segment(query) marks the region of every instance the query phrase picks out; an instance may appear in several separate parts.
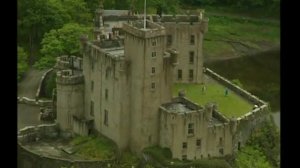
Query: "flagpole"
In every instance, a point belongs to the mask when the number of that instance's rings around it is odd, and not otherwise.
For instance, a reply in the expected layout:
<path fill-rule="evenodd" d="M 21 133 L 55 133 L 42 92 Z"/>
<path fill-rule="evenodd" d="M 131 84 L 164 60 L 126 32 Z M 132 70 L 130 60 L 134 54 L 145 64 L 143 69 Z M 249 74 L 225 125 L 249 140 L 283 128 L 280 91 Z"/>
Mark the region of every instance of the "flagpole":
<path fill-rule="evenodd" d="M 144 0 L 144 29 L 146 29 L 146 0 Z"/>

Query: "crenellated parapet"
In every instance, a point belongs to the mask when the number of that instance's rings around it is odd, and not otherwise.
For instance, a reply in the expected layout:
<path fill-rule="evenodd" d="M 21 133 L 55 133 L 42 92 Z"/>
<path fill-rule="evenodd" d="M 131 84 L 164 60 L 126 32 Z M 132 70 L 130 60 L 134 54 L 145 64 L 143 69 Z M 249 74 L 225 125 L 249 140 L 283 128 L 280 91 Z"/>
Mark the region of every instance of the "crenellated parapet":
<path fill-rule="evenodd" d="M 57 58 L 56 61 L 56 69 L 62 70 L 65 69 L 73 69 L 82 70 L 82 58 L 74 56 L 70 56 L 64 55 L 62 56 Z"/>
<path fill-rule="evenodd" d="M 70 70 L 62 70 L 57 72 L 57 76 L 56 80 L 57 84 L 69 85 L 78 84 L 82 84 L 84 82 L 84 78 L 82 73 L 74 73 L 74 71 Z"/>
<path fill-rule="evenodd" d="M 136 22 L 123 24 L 123 30 L 126 32 L 142 38 L 149 38 L 158 36 L 165 35 L 165 28 L 159 24 L 148 21 L 146 23 L 146 29 L 143 29 L 143 22 Z"/>

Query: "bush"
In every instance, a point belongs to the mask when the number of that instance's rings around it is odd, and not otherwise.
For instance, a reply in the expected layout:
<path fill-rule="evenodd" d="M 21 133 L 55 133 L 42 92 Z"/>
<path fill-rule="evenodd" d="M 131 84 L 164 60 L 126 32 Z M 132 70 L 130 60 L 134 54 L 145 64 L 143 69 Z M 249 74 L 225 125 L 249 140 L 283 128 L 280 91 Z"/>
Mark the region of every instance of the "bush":
<path fill-rule="evenodd" d="M 279 167 L 278 162 L 279 162 L 278 158 L 280 151 L 280 138 L 279 131 L 271 117 L 270 120 L 267 120 L 262 123 L 262 126 L 256 129 L 248 142 L 248 145 L 253 146 L 255 146 L 262 151 L 262 152 L 266 157 L 269 162 L 275 167 Z"/>

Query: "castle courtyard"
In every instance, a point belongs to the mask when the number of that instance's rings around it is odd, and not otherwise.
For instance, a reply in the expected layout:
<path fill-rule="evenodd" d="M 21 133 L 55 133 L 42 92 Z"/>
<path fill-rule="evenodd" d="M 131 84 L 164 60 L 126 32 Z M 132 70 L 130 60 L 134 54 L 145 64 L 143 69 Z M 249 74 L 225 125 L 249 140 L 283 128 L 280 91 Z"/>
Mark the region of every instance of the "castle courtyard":
<path fill-rule="evenodd" d="M 234 92 L 230 90 L 228 90 L 228 94 L 229 95 L 225 96 L 225 92 L 226 88 L 222 85 L 213 79 L 206 75 L 204 76 L 205 84 L 205 85 L 201 84 L 183 83 L 178 83 L 174 84 L 172 89 L 173 95 L 173 96 L 177 96 L 179 91 L 183 90 L 186 94 L 186 97 L 192 101 L 200 105 L 200 106 L 204 106 L 206 104 L 211 102 L 216 103 L 219 112 L 226 116 L 227 118 L 236 117 L 240 117 L 252 110 L 254 104 L 253 104 L 244 98 L 243 98 Z"/>

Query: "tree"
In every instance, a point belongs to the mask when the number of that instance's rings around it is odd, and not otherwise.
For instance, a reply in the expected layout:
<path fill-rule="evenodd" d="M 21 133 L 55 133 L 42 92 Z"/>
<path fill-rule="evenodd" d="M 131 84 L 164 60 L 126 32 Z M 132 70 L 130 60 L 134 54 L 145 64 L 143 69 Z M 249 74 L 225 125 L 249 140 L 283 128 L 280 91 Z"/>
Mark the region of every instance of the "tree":
<path fill-rule="evenodd" d="M 91 14 L 94 14 L 95 10 L 99 7 L 99 1 L 101 0 L 84 0 L 87 6 L 90 11 Z"/>
<path fill-rule="evenodd" d="M 35 60 L 34 56 L 34 52 L 36 52 L 39 47 L 39 44 L 45 32 L 50 31 L 48 30 L 59 28 L 66 22 L 70 21 L 70 16 L 66 12 L 61 4 L 59 0 L 28 0 L 24 1 L 18 0 L 18 43 L 25 47 L 29 52 L 29 58 L 31 64 Z"/>
<path fill-rule="evenodd" d="M 167 14 L 170 13 L 175 14 L 178 9 L 180 0 L 147 0 L 147 6 L 148 10 L 150 8 L 161 9 L 163 13 Z M 144 1 L 136 0 L 132 2 L 134 6 L 135 9 L 140 12 L 143 13 L 144 9 Z"/>
<path fill-rule="evenodd" d="M 271 119 L 269 120 L 264 121 L 260 127 L 255 130 L 254 131 L 248 143 L 248 144 L 252 146 L 256 146 L 261 149 L 261 150 L 271 164 L 275 166 L 275 167 L 278 166 L 278 162 L 279 162 L 278 158 L 280 150 L 280 137 L 278 129 L 273 120 L 273 118 L 269 118 Z"/>
<path fill-rule="evenodd" d="M 251 146 L 246 146 L 240 150 L 238 154 L 236 159 L 235 166 L 238 168 L 249 168 L 253 167 L 262 168 L 272 168 L 272 167 L 262 152 L 255 148 Z"/>
<path fill-rule="evenodd" d="M 46 68 L 48 68 L 54 65 L 56 57 L 66 54 L 69 55 L 79 55 L 80 47 L 80 41 L 79 39 L 81 35 L 86 34 L 89 32 L 89 28 L 88 28 L 76 23 L 69 23 L 64 25 L 61 29 L 56 29 L 52 30 L 48 33 L 45 34 L 43 39 L 41 43 L 42 47 L 41 51 L 42 57 L 35 65 L 36 67 L 41 69 Z"/>
<path fill-rule="evenodd" d="M 17 65 L 17 77 L 18 81 L 20 80 L 22 76 L 28 69 L 29 68 L 28 63 L 28 56 L 26 52 L 25 52 L 23 48 L 18 46 L 17 49 L 18 58 Z"/>
<path fill-rule="evenodd" d="M 92 23 L 92 12 L 91 14 L 87 4 L 84 0 L 63 0 L 62 3 L 67 13 L 71 18 L 71 21 L 74 22 L 81 24 L 88 24 Z"/>
<path fill-rule="evenodd" d="M 92 16 L 84 0 L 22 0 L 24 1 L 18 0 L 18 43 L 24 46 L 25 50 L 29 51 L 30 61 L 31 65 L 37 58 L 37 53 L 40 48 L 40 43 L 45 33 L 53 29 L 57 29 L 62 27 L 65 23 L 74 22 L 82 24 L 87 24 L 92 23 Z"/>

